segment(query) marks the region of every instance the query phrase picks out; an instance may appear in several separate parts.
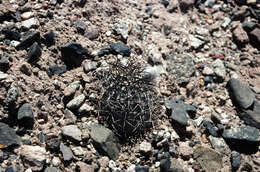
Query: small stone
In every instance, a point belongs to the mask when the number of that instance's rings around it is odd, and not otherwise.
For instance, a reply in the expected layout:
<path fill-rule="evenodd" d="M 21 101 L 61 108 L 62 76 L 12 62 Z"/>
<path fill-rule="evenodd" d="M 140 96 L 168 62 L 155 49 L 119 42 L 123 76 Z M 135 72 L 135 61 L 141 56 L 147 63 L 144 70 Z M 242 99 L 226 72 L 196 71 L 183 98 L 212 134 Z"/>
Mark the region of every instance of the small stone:
<path fill-rule="evenodd" d="M 29 128 L 29 129 L 33 128 L 34 122 L 34 117 L 33 112 L 30 105 L 31 104 L 25 103 L 19 108 L 17 118 L 21 127 Z"/>
<path fill-rule="evenodd" d="M 8 78 L 8 74 L 4 73 L 0 71 L 0 81 Z"/>
<path fill-rule="evenodd" d="M 201 146 L 197 146 L 199 147 L 195 148 L 193 156 L 201 166 L 206 172 L 221 171 L 222 167 L 222 158 L 221 154 L 209 148 L 208 148 Z"/>
<path fill-rule="evenodd" d="M 216 130 L 212 124 L 208 121 L 203 121 L 203 124 L 209 134 L 215 137 L 219 136 L 218 135 Z"/>
<path fill-rule="evenodd" d="M 102 156 L 99 160 L 98 158 L 98 162 L 99 166 L 104 168 L 108 167 L 109 162 L 109 158 L 105 156 L 103 158 Z"/>
<path fill-rule="evenodd" d="M 257 24 L 253 22 L 248 21 L 244 21 L 242 24 L 243 29 L 247 32 L 250 32 L 255 29 Z"/>
<path fill-rule="evenodd" d="M 59 75 L 65 73 L 67 70 L 67 66 L 63 65 L 60 66 L 56 65 L 52 65 L 54 66 L 50 66 L 47 72 L 49 75 L 50 76 L 55 75 Z"/>
<path fill-rule="evenodd" d="M 41 50 L 41 48 L 37 42 L 36 42 L 31 46 L 30 47 L 28 53 L 28 62 L 31 63 L 37 62 L 40 58 L 42 53 Z"/>
<path fill-rule="evenodd" d="M 7 125 L 3 123 L 0 122 L 0 146 L 1 144 L 4 148 L 7 147 L 12 146 L 16 146 L 21 144 L 21 140 L 19 136 L 17 136 L 14 130 Z"/>
<path fill-rule="evenodd" d="M 97 28 L 89 28 L 91 29 L 87 29 L 85 32 L 84 36 L 91 40 L 97 39 L 99 35 L 99 31 L 100 32 Z"/>
<path fill-rule="evenodd" d="M 205 36 L 209 35 L 209 30 L 208 29 L 196 27 L 195 30 L 198 35 Z"/>
<path fill-rule="evenodd" d="M 232 20 L 228 17 L 225 17 L 223 23 L 221 25 L 222 28 L 226 29 L 228 27 Z"/>
<path fill-rule="evenodd" d="M 199 116 L 197 119 L 193 120 L 195 123 L 197 127 L 199 127 L 203 121 L 204 120 L 203 116 Z"/>
<path fill-rule="evenodd" d="M 89 113 L 93 111 L 94 111 L 94 107 L 89 105 L 85 103 L 79 108 L 79 112 L 80 114 Z"/>
<path fill-rule="evenodd" d="M 73 154 L 70 148 L 65 145 L 64 145 L 63 141 L 60 145 L 60 151 L 62 152 L 62 156 L 64 161 L 71 161 L 73 158 Z"/>
<path fill-rule="evenodd" d="M 63 172 L 61 170 L 55 167 L 48 167 L 43 171 L 46 172 Z"/>
<path fill-rule="evenodd" d="M 112 51 L 112 53 L 117 54 L 119 54 L 123 56 L 130 56 L 131 52 L 130 48 L 125 45 L 124 45 L 120 43 L 114 43 L 110 44 L 110 47 Z"/>
<path fill-rule="evenodd" d="M 254 94 L 249 87 L 244 84 L 238 80 L 233 78 L 232 78 L 228 81 L 227 85 L 230 96 L 233 101 L 238 107 L 246 109 L 250 107 L 253 103 L 255 99 L 255 95 Z"/>
<path fill-rule="evenodd" d="M 43 169 L 44 165 L 45 165 L 47 152 L 46 152 L 45 148 L 38 146 L 23 145 L 20 150 L 20 154 L 22 158 L 24 165 L 26 168 L 30 168 L 34 171 L 39 171 Z"/>
<path fill-rule="evenodd" d="M 83 94 L 82 94 L 78 96 L 69 102 L 66 106 L 68 109 L 73 110 L 79 109 L 82 104 L 84 103 L 86 96 Z"/>
<path fill-rule="evenodd" d="M 260 129 L 260 101 L 255 100 L 253 104 L 253 109 L 243 110 L 237 114 L 243 119 L 243 120 L 246 124 L 257 128 Z"/>
<path fill-rule="evenodd" d="M 186 12 L 194 6 L 195 2 L 195 0 L 184 0 L 180 1 L 180 5 L 179 3 L 180 9 L 183 11 L 181 12 Z"/>
<path fill-rule="evenodd" d="M 9 64 L 9 55 L 6 53 L 2 53 L 4 54 L 0 54 L 0 71 L 5 72 L 7 72 L 10 67 Z"/>
<path fill-rule="evenodd" d="M 80 129 L 75 125 L 67 125 L 69 126 L 64 126 L 62 129 L 62 133 L 64 137 L 68 137 L 67 138 L 72 140 L 73 141 L 78 141 L 78 142 L 82 140 L 81 135 L 82 137 L 82 133 Z"/>
<path fill-rule="evenodd" d="M 23 50 L 30 47 L 34 42 L 38 42 L 40 39 L 40 32 L 29 31 L 25 33 L 22 37 L 21 41 L 19 45 L 17 45 L 16 49 L 19 50 Z"/>
<path fill-rule="evenodd" d="M 83 61 L 88 55 L 88 50 L 82 47 L 82 45 L 78 43 L 74 42 L 71 42 L 65 45 L 66 46 L 61 47 L 61 51 L 62 59 L 67 66 L 69 68 L 73 68 L 81 66 L 81 64 Z"/>
<path fill-rule="evenodd" d="M 8 166 L 5 170 L 5 172 L 20 172 L 21 171 L 20 167 L 16 165 L 11 165 L 13 166 Z M 1 168 L 0 170 L 2 172 L 3 172 Z"/>
<path fill-rule="evenodd" d="M 96 69 L 97 69 L 98 65 L 98 63 L 94 61 L 89 61 L 85 60 L 82 64 L 83 66 L 84 72 L 87 73 Z"/>
<path fill-rule="evenodd" d="M 83 147 L 78 147 L 80 146 L 76 147 L 73 147 L 72 150 L 74 155 L 79 157 L 84 156 L 85 153 L 83 149 L 81 148 Z"/>
<path fill-rule="evenodd" d="M 21 72 L 22 72 L 27 75 L 30 76 L 31 76 L 32 72 L 30 64 L 26 62 L 25 62 L 23 63 L 22 63 L 20 68 Z"/>
<path fill-rule="evenodd" d="M 152 147 L 151 143 L 145 141 L 140 144 L 140 149 L 139 147 L 140 152 L 141 152 L 146 154 L 151 152 L 152 148 Z"/>
<path fill-rule="evenodd" d="M 184 170 L 181 163 L 180 163 L 178 159 L 174 158 L 171 158 L 171 168 L 170 166 L 171 172 L 184 172 Z"/>
<path fill-rule="evenodd" d="M 21 18 L 24 20 L 26 20 L 32 17 L 33 17 L 34 13 L 30 11 L 26 12 L 25 11 L 22 15 L 21 13 Z"/>
<path fill-rule="evenodd" d="M 5 39 L 14 40 L 19 41 L 21 37 L 21 34 L 19 32 L 12 30 L 7 29 L 3 29 L 2 32 L 5 36 Z"/>
<path fill-rule="evenodd" d="M 206 0 L 206 2 L 204 3 L 206 7 L 208 7 L 212 8 L 214 5 L 216 1 L 217 0 Z"/>
<path fill-rule="evenodd" d="M 50 149 L 51 151 L 55 151 L 55 153 L 58 149 L 59 150 L 60 143 L 60 139 L 56 136 L 47 136 L 46 141 L 46 148 Z"/>
<path fill-rule="evenodd" d="M 205 66 L 202 72 L 203 75 L 213 75 L 214 73 L 213 69 L 209 67 L 206 66 L 206 68 Z"/>
<path fill-rule="evenodd" d="M 85 30 L 86 30 L 86 26 L 85 22 L 81 21 L 82 20 L 77 20 L 74 24 L 78 32 L 78 33 L 83 34 L 84 34 Z"/>
<path fill-rule="evenodd" d="M 162 159 L 160 162 L 160 171 L 165 172 L 170 172 L 171 170 L 170 171 L 171 163 L 170 158 L 165 158 L 167 159 Z"/>
<path fill-rule="evenodd" d="M 257 46 L 257 44 L 259 49 L 260 39 L 260 29 L 258 28 L 256 28 L 249 33 L 251 39 L 250 40 L 252 44 Z"/>
<path fill-rule="evenodd" d="M 112 159 L 117 159 L 119 155 L 119 151 L 120 147 L 119 148 L 118 140 L 112 131 L 100 125 L 94 125 L 91 127 L 91 131 L 90 135 L 94 142 L 93 144 L 96 149 L 102 154 L 104 154 L 108 156 Z"/>
<path fill-rule="evenodd" d="M 193 49 L 198 49 L 202 47 L 205 43 L 206 42 L 197 38 L 193 35 L 189 35 L 190 44 Z"/>
<path fill-rule="evenodd" d="M 17 99 L 19 95 L 19 90 L 17 84 L 14 82 L 13 82 L 10 87 L 7 94 L 7 101 L 10 105 L 10 103 L 15 103 L 15 102 Z"/>
<path fill-rule="evenodd" d="M 45 44 L 46 42 L 47 46 L 51 46 L 51 45 L 55 44 L 55 34 L 53 30 L 50 30 L 50 31 L 44 34 L 43 37 L 45 40 Z"/>
<path fill-rule="evenodd" d="M 58 166 L 62 163 L 61 162 L 59 158 L 60 157 L 54 157 L 52 160 L 52 162 L 53 166 L 57 167 Z"/>
<path fill-rule="evenodd" d="M 222 81 L 224 80 L 226 75 L 226 71 L 223 61 L 219 59 L 215 59 L 217 60 L 213 61 L 211 65 L 212 65 L 213 69 L 214 72 L 216 76 L 220 78 L 221 82 Z"/>
<path fill-rule="evenodd" d="M 231 156 L 231 162 L 232 168 L 233 170 L 237 170 L 239 167 L 241 163 L 242 158 L 240 154 L 238 152 L 234 151 L 232 151 Z"/>
<path fill-rule="evenodd" d="M 247 34 L 243 29 L 241 25 L 238 25 L 234 31 L 233 32 L 233 36 L 235 40 L 236 41 L 240 44 L 244 44 L 249 42 L 249 38 Z"/>
<path fill-rule="evenodd" d="M 223 138 L 219 138 L 211 136 L 209 136 L 209 139 L 212 146 L 215 150 L 223 154 L 229 155 L 230 154 L 230 150 L 228 146 Z"/>
<path fill-rule="evenodd" d="M 26 29 L 35 28 L 39 26 L 40 24 L 38 20 L 39 19 L 34 18 L 30 18 L 30 19 L 23 21 L 22 22 L 22 27 Z"/>

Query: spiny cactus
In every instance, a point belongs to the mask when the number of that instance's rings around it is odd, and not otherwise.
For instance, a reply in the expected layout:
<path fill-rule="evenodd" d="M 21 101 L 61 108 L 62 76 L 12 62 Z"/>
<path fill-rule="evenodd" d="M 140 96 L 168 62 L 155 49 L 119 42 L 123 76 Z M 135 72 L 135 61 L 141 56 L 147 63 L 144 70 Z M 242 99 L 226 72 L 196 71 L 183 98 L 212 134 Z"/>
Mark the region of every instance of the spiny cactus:
<path fill-rule="evenodd" d="M 159 108 L 158 98 L 157 93 L 153 85 L 153 77 L 144 71 L 144 66 L 133 57 L 129 57 L 126 62 L 115 58 L 112 62 L 109 62 L 109 69 L 98 72 L 97 76 L 99 80 L 100 85 L 101 93 L 99 100 L 99 109 L 100 115 L 109 125 L 114 131 L 117 135 L 123 138 L 128 138 L 129 136 L 141 134 L 153 126 L 155 117 L 157 115 L 156 112 Z"/>

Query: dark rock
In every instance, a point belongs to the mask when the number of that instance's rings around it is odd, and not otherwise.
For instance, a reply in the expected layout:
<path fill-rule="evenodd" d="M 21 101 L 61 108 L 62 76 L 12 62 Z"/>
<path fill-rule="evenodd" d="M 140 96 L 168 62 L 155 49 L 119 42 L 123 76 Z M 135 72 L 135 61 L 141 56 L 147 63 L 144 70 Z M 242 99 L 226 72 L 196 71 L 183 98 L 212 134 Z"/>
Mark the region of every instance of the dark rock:
<path fill-rule="evenodd" d="M 40 58 L 42 53 L 41 50 L 41 48 L 37 42 L 36 42 L 31 46 L 30 47 L 28 53 L 28 62 L 31 63 L 37 62 Z"/>
<path fill-rule="evenodd" d="M 167 0 L 162 0 L 161 2 L 164 6 L 166 9 L 169 4 L 169 1 Z"/>
<path fill-rule="evenodd" d="M 239 167 L 241 163 L 242 158 L 240 154 L 241 153 L 235 152 L 237 151 L 232 151 L 231 156 L 231 161 L 232 169 L 237 170 Z"/>
<path fill-rule="evenodd" d="M 130 48 L 125 45 L 124 45 L 120 43 L 112 43 L 111 45 L 110 43 L 110 47 L 111 49 L 113 54 L 119 54 L 123 56 L 130 56 L 131 52 Z"/>
<path fill-rule="evenodd" d="M 19 108 L 17 117 L 19 122 L 19 124 L 22 128 L 23 127 L 31 129 L 33 127 L 34 121 L 34 117 L 33 112 L 30 105 L 27 103 L 25 103 Z"/>
<path fill-rule="evenodd" d="M 118 142 L 118 140 L 112 131 L 100 125 L 94 125 L 91 127 L 91 131 L 90 135 L 94 142 L 93 144 L 96 149 L 102 154 L 109 156 L 110 158 L 114 160 L 118 158 L 119 154 L 119 150 L 120 148 Z"/>
<path fill-rule="evenodd" d="M 77 30 L 80 34 L 84 34 L 86 29 L 86 25 L 83 21 L 79 20 L 77 20 L 74 24 Z"/>
<path fill-rule="evenodd" d="M 83 48 L 81 44 L 75 42 L 71 42 L 65 45 L 66 46 L 61 47 L 61 51 L 62 59 L 66 65 L 67 67 L 71 69 L 71 68 L 80 67 L 83 60 L 87 57 L 88 53 L 87 49 Z"/>
<path fill-rule="evenodd" d="M 73 158 L 73 154 L 71 150 L 68 146 L 64 145 L 63 141 L 60 145 L 60 151 L 62 152 L 62 156 L 64 161 L 71 161 Z"/>
<path fill-rule="evenodd" d="M 160 162 L 160 171 L 163 172 L 171 172 L 171 163 L 170 158 L 165 158 L 167 159 L 162 159 Z"/>
<path fill-rule="evenodd" d="M 172 53 L 167 57 L 167 65 L 166 69 L 169 74 L 173 76 L 173 77 L 179 85 L 184 86 L 189 82 L 190 78 L 194 75 L 195 71 L 195 68 L 194 63 L 192 57 L 186 54 L 184 55 L 176 55 L 173 53 Z"/>
<path fill-rule="evenodd" d="M 35 42 L 39 42 L 40 40 L 40 32 L 36 31 L 38 32 L 33 31 L 29 31 L 27 32 L 22 36 L 20 44 L 15 48 L 18 50 L 23 50 L 29 47 Z"/>
<path fill-rule="evenodd" d="M 242 25 L 243 29 L 247 32 L 252 32 L 250 31 L 254 30 L 257 25 L 256 23 L 252 22 L 251 22 L 246 21 L 242 23 Z"/>
<path fill-rule="evenodd" d="M 195 159 L 201 166 L 206 172 L 221 171 L 222 167 L 222 155 L 214 150 L 206 147 L 200 146 L 198 146 L 194 151 L 193 157 L 195 158 Z"/>
<path fill-rule="evenodd" d="M 0 144 L 4 146 L 5 147 L 20 145 L 21 145 L 21 141 L 20 137 L 16 135 L 15 131 L 7 125 L 3 123 L 0 122 Z"/>
<path fill-rule="evenodd" d="M 49 76 L 62 74 L 66 72 L 67 70 L 67 66 L 63 65 L 59 66 L 57 65 L 53 65 L 52 67 L 51 65 L 47 71 L 47 73 Z"/>
<path fill-rule="evenodd" d="M 107 46 L 103 48 L 98 52 L 98 56 L 101 57 L 105 55 L 107 55 L 111 53 L 111 48 L 108 46 Z"/>
<path fill-rule="evenodd" d="M 251 43 L 257 47 L 259 50 L 260 48 L 260 44 L 259 46 L 260 42 L 260 29 L 258 28 L 256 28 L 249 33 Z"/>
<path fill-rule="evenodd" d="M 48 167 L 43 171 L 46 172 L 63 172 L 61 170 L 55 167 Z"/>
<path fill-rule="evenodd" d="M 49 150 L 54 151 L 56 152 L 58 150 L 59 150 L 60 143 L 60 139 L 56 136 L 52 136 L 54 137 L 46 137 L 46 145 L 47 149 L 51 149 Z"/>
<path fill-rule="evenodd" d="M 252 110 L 248 109 L 249 110 L 243 110 L 240 112 L 238 112 L 238 115 L 243 119 L 246 124 L 257 128 L 260 129 L 260 102 L 256 100 L 255 100 L 253 105 L 253 109 Z"/>
<path fill-rule="evenodd" d="M 8 166 L 5 170 L 5 172 L 20 172 L 21 169 L 19 169 L 21 168 L 15 165 L 11 165 L 13 166 Z"/>
<path fill-rule="evenodd" d="M 51 45 L 55 44 L 55 35 L 53 30 L 48 31 L 50 32 L 44 34 L 43 36 L 45 43 L 47 46 L 51 46 Z"/>
<path fill-rule="evenodd" d="M 203 124 L 209 134 L 215 137 L 219 136 L 218 135 L 216 130 L 212 124 L 208 121 L 203 121 Z"/>
<path fill-rule="evenodd" d="M 232 78 L 228 81 L 227 85 L 230 95 L 231 98 L 235 104 L 241 108 L 243 108 L 245 109 L 251 106 L 253 103 L 255 99 L 255 96 L 251 89 L 247 86 L 242 83 L 239 80 Z"/>
<path fill-rule="evenodd" d="M 88 0 L 79 0 L 78 4 L 80 7 L 84 7 L 87 1 Z"/>
<path fill-rule="evenodd" d="M 4 54 L 0 54 L 0 71 L 5 72 L 9 69 L 9 55 L 6 53 L 2 53 Z"/>
<path fill-rule="evenodd" d="M 196 107 L 192 106 L 194 105 L 189 105 L 180 100 L 175 99 L 165 100 L 165 105 L 168 110 L 168 114 L 173 121 L 179 123 L 181 125 L 186 126 L 188 125 L 187 120 L 188 122 L 187 114 L 192 115 L 196 113 Z"/>
<path fill-rule="evenodd" d="M 136 172 L 149 172 L 149 166 L 136 166 L 135 171 Z"/>
<path fill-rule="evenodd" d="M 195 2 L 195 0 L 181 0 L 179 3 L 180 8 L 182 12 L 186 12 L 194 6 Z"/>
<path fill-rule="evenodd" d="M 240 126 L 238 127 L 229 129 L 225 129 L 222 135 L 223 137 L 226 141 L 231 147 L 239 152 L 246 152 L 251 153 L 257 151 L 259 143 L 260 143 L 260 135 L 259 130 L 254 127 L 248 126 Z"/>
<path fill-rule="evenodd" d="M 5 29 L 2 31 L 5 36 L 5 39 L 14 40 L 19 41 L 21 37 L 21 34 L 19 32 L 11 30 Z"/>
<path fill-rule="evenodd" d="M 86 61 L 86 59 L 83 63 L 83 68 L 85 73 L 87 73 L 94 70 L 98 68 L 98 63 L 94 61 Z"/>

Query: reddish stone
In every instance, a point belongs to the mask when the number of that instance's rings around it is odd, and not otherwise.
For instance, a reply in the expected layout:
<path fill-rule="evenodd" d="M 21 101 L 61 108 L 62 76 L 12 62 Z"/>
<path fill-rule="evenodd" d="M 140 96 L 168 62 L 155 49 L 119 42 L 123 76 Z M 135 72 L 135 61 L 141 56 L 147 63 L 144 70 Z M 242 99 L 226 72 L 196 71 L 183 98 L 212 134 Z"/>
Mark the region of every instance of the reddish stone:
<path fill-rule="evenodd" d="M 95 172 L 95 168 L 91 165 L 85 164 L 87 163 L 81 162 L 80 161 L 76 163 L 79 168 L 80 172 Z"/>
<path fill-rule="evenodd" d="M 259 44 L 260 42 L 260 29 L 259 28 L 255 28 L 254 30 L 250 32 L 250 35 L 252 38 L 254 42 L 255 40 L 255 44 Z"/>
<path fill-rule="evenodd" d="M 236 41 L 238 42 L 236 43 L 244 44 L 248 42 L 249 40 L 247 33 L 245 32 L 241 26 L 242 25 L 238 25 L 234 31 L 233 32 L 233 36 L 235 40 Z"/>

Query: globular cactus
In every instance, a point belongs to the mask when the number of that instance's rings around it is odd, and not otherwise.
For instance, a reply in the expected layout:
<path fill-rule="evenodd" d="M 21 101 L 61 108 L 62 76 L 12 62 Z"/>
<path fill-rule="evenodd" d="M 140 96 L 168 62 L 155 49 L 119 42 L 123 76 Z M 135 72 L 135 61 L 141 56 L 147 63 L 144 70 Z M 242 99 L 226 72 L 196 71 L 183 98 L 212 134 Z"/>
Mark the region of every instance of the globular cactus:
<path fill-rule="evenodd" d="M 153 77 L 144 71 L 144 65 L 140 62 L 138 62 L 136 58 L 130 57 L 124 61 L 116 59 L 108 63 L 110 67 L 108 70 L 104 70 L 97 73 L 97 76 L 99 80 L 100 88 L 99 108 L 99 112 L 100 116 L 104 119 L 117 135 L 123 138 L 129 138 L 129 136 L 138 135 L 144 132 L 153 127 L 155 118 L 160 115 L 156 112 L 160 109 L 158 101 L 159 100 L 157 92 L 154 87 L 153 82 Z"/>

